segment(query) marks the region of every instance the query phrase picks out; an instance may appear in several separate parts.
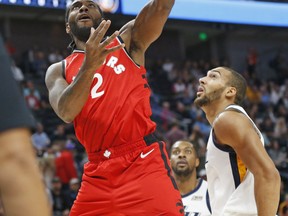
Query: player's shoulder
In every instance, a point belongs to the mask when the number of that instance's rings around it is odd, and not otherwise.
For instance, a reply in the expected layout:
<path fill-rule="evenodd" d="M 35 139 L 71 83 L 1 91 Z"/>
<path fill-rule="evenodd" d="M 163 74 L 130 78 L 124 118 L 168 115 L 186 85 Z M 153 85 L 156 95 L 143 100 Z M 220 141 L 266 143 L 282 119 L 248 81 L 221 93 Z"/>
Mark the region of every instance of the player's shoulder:
<path fill-rule="evenodd" d="M 63 65 L 63 61 L 59 61 L 59 62 L 54 63 L 49 66 L 47 70 L 47 73 L 54 73 L 62 69 Z"/>
<path fill-rule="evenodd" d="M 54 63 L 49 66 L 46 72 L 46 75 L 45 79 L 46 83 L 50 81 L 51 79 L 55 79 L 55 77 L 60 76 L 62 76 L 63 66 L 63 61 L 59 61 L 59 62 Z"/>
<path fill-rule="evenodd" d="M 247 132 L 245 131 L 251 129 L 252 125 L 249 119 L 243 112 L 239 111 L 229 110 L 225 110 L 217 116 L 213 123 L 213 127 L 214 133 L 220 143 L 230 143 L 237 137 L 239 137 L 243 135 L 243 134 Z"/>
<path fill-rule="evenodd" d="M 246 122 L 247 122 L 248 118 L 246 117 L 244 113 L 236 109 L 227 109 L 220 113 L 215 119 L 213 123 L 213 128 L 220 128 L 227 129 L 237 127 L 242 124 Z"/>

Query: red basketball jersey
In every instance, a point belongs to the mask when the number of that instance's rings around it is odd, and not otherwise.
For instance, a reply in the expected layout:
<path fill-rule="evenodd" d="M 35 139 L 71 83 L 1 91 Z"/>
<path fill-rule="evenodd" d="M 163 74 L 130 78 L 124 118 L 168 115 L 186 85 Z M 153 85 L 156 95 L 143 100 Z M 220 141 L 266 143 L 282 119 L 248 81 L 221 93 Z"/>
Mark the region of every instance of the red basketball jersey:
<path fill-rule="evenodd" d="M 155 130 L 156 124 L 150 118 L 152 113 L 150 105 L 150 89 L 147 82 L 146 75 L 146 71 L 144 67 L 138 65 L 133 61 L 124 48 L 123 48 L 108 55 L 105 61 L 101 67 L 95 71 L 94 79 L 90 89 L 90 95 L 82 110 L 74 120 L 75 133 L 78 139 L 85 147 L 88 153 L 107 149 L 107 148 L 136 141 Z M 82 64 L 85 55 L 84 51 L 76 50 L 64 60 L 66 64 L 65 69 L 66 80 L 70 84 L 78 72 Z M 108 47 L 111 47 L 122 43 L 122 39 L 118 37 L 111 42 Z"/>

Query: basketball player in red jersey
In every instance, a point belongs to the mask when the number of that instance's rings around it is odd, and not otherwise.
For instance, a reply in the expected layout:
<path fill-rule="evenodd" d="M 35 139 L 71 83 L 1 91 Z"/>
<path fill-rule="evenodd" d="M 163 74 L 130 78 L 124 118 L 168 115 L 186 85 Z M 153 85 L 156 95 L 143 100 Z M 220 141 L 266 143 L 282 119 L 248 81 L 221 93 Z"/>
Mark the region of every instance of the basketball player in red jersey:
<path fill-rule="evenodd" d="M 118 31 L 107 37 L 104 37 L 111 23 L 111 20 L 104 20 L 101 10 L 97 4 L 90 0 L 76 0 L 67 8 L 66 17 L 66 31 L 72 38 L 71 46 L 74 52 L 61 62 L 55 63 L 48 68 L 45 81 L 48 89 L 50 102 L 53 108 L 60 118 L 67 122 L 73 121 L 77 137 L 84 146 L 88 156 L 89 162 L 85 164 L 82 184 L 75 202 L 71 210 L 70 216 L 126 215 L 149 216 L 165 215 L 170 216 L 183 215 L 184 210 L 179 191 L 171 174 L 170 165 L 164 142 L 157 139 L 154 135 L 156 125 L 150 118 L 152 112 L 149 101 L 150 89 L 146 78 L 145 61 L 144 56 L 148 46 L 159 37 L 174 3 L 174 0 L 152 0 L 147 3 L 135 19 L 129 22 Z"/>

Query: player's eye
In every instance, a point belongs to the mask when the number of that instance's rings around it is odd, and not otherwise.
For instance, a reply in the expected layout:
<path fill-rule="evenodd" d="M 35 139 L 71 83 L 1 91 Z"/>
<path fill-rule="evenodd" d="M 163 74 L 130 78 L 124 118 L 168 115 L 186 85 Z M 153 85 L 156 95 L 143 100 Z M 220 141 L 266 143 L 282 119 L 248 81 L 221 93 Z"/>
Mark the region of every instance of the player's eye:
<path fill-rule="evenodd" d="M 95 4 L 91 3 L 88 5 L 88 7 L 93 8 L 97 7 L 96 6 Z"/>
<path fill-rule="evenodd" d="M 173 151 L 172 152 L 173 155 L 177 155 L 181 152 L 179 150 L 175 150 Z"/>
<path fill-rule="evenodd" d="M 77 5 L 73 5 L 75 6 L 72 6 L 71 10 L 78 10 L 80 7 Z"/>

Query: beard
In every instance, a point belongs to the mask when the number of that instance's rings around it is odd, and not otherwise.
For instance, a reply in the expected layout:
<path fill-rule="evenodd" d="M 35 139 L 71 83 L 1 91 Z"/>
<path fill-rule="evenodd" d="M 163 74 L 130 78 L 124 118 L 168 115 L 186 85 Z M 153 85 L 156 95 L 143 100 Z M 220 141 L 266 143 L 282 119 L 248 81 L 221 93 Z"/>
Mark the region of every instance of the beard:
<path fill-rule="evenodd" d="M 182 177 L 186 177 L 191 175 L 193 171 L 192 169 L 188 168 L 184 170 L 180 170 L 175 167 L 174 168 L 172 167 L 173 172 L 177 175 Z"/>
<path fill-rule="evenodd" d="M 69 22 L 69 25 L 71 29 L 71 34 L 79 40 L 86 43 L 90 36 L 91 31 L 91 27 L 85 27 L 87 26 L 81 27 L 79 27 L 76 22 Z M 102 19 L 98 20 L 93 20 L 93 28 L 97 28 L 102 20 Z"/>
<path fill-rule="evenodd" d="M 194 104 L 199 107 L 201 107 L 206 106 L 210 104 L 214 101 L 220 99 L 222 94 L 225 89 L 225 87 L 221 88 L 205 95 L 202 97 L 198 97 L 194 100 Z"/>

